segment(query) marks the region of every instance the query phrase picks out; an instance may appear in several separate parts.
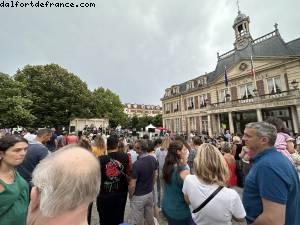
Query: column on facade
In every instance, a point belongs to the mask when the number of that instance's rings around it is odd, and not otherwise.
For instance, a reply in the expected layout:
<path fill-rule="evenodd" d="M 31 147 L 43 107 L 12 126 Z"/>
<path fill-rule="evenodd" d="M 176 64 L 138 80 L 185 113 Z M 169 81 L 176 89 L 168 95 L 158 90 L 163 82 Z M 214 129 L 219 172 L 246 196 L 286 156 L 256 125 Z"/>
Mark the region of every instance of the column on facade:
<path fill-rule="evenodd" d="M 214 134 L 218 133 L 218 120 L 217 122 L 218 115 L 216 114 L 212 114 L 211 117 L 212 132 Z"/>
<path fill-rule="evenodd" d="M 208 135 L 212 137 L 213 133 L 212 133 L 211 118 L 212 115 L 210 114 L 207 115 L 207 121 L 208 119 L 207 123 L 208 121 Z"/>
<path fill-rule="evenodd" d="M 163 128 L 166 128 L 166 122 L 164 118 L 163 121 Z"/>
<path fill-rule="evenodd" d="M 262 114 L 262 112 L 260 108 L 258 108 L 257 110 L 256 108 L 257 120 L 258 122 L 263 121 Z"/>
<path fill-rule="evenodd" d="M 234 127 L 233 123 L 232 112 L 228 112 L 229 124 L 229 129 L 231 134 L 235 133 L 234 132 Z"/>
<path fill-rule="evenodd" d="M 217 119 L 218 131 L 216 132 L 221 133 L 221 125 L 220 114 L 217 114 Z"/>
<path fill-rule="evenodd" d="M 185 119 L 186 123 L 186 130 L 187 134 L 190 134 L 191 130 L 190 121 L 190 117 L 186 117 Z"/>
<path fill-rule="evenodd" d="M 292 120 L 294 129 L 294 133 L 299 133 L 300 123 L 300 105 L 295 106 L 297 107 L 292 106 L 291 108 L 292 116 Z"/>
<path fill-rule="evenodd" d="M 200 126 L 199 129 L 201 135 L 203 130 L 202 121 L 202 117 L 200 114 L 199 119 L 199 124 Z"/>

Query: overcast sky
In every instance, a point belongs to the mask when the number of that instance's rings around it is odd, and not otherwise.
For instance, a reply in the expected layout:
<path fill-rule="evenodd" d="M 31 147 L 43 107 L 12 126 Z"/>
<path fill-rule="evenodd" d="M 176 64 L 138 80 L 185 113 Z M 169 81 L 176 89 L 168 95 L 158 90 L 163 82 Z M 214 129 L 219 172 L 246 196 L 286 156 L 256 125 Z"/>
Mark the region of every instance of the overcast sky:
<path fill-rule="evenodd" d="M 91 90 L 101 86 L 110 89 L 120 96 L 122 103 L 159 104 L 166 88 L 174 84 L 181 83 L 205 73 L 214 70 L 217 60 L 217 52 L 224 53 L 233 48 L 234 36 L 232 25 L 237 13 L 236 0 L 98 0 L 87 0 L 96 2 L 96 8 L 0 8 L 0 71 L 12 75 L 27 64 L 35 65 L 40 64 L 56 63 L 77 75 L 86 82 Z M 273 26 L 276 21 L 279 25 L 279 30 L 284 40 L 289 41 L 300 37 L 300 0 L 240 0 L 240 10 L 250 17 L 250 30 L 252 37 L 256 38 L 274 30 Z M 72 0 L 75 2 L 84 2 L 85 0 Z M 24 2 L 30 0 L 18 0 Z"/>

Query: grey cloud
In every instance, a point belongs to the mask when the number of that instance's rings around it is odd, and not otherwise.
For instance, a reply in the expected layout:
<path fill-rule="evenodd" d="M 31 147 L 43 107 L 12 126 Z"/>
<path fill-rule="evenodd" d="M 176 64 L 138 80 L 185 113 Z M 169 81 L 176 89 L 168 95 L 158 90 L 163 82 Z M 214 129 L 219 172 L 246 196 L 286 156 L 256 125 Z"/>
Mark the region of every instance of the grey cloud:
<path fill-rule="evenodd" d="M 141 0 L 114 0 L 110 1 L 96 0 L 97 8 L 52 9 L 32 9 L 0 8 L 1 33 L 0 40 L 0 71 L 5 73 L 14 74 L 18 67 L 22 67 L 26 64 L 36 64 L 57 63 L 65 67 L 70 71 L 80 76 L 82 80 L 86 81 L 90 89 L 101 86 L 109 88 L 119 95 L 123 102 L 132 102 L 150 104 L 158 104 L 166 88 L 176 83 L 180 83 L 213 70 L 217 61 L 216 52 L 225 53 L 233 48 L 234 34 L 232 27 L 233 21 L 237 14 L 236 1 L 228 0 L 219 1 L 215 0 L 209 1 L 155 0 L 151 1 Z M 273 24 L 278 21 L 281 34 L 286 41 L 299 37 L 298 22 L 300 18 L 298 11 L 300 4 L 298 0 L 279 0 L 275 2 L 270 0 L 246 0 L 241 2 L 241 11 L 250 16 L 251 21 L 250 28 L 254 38 L 273 30 Z"/>

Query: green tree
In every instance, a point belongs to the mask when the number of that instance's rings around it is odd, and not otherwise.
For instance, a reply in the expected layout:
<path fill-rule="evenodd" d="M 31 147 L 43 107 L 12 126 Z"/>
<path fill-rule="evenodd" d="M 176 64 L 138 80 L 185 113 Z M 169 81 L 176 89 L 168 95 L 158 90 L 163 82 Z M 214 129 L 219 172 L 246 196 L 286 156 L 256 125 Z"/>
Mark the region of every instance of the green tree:
<path fill-rule="evenodd" d="M 159 114 L 157 115 L 152 118 L 152 122 L 153 126 L 158 127 L 162 127 L 162 123 L 163 125 L 162 120 L 162 114 Z"/>
<path fill-rule="evenodd" d="M 119 124 L 123 126 L 126 122 L 127 120 L 127 116 L 124 112 L 124 107 L 120 100 L 119 96 L 113 93 L 111 90 L 102 87 L 95 89 L 92 94 L 93 96 L 93 104 L 95 112 L 96 117 L 105 117 L 109 119 L 111 127 L 115 127 Z"/>
<path fill-rule="evenodd" d="M 37 118 L 34 125 L 35 127 L 48 126 L 66 126 L 69 124 L 69 120 L 75 117 L 83 117 L 88 118 L 93 116 L 91 109 L 91 93 L 88 89 L 86 83 L 84 82 L 77 76 L 56 64 L 51 64 L 47 65 L 39 65 L 35 66 L 27 65 L 22 70 L 18 70 L 14 79 L 23 84 L 22 92 L 23 96 L 27 97 L 33 103 L 31 107 L 33 113 Z"/>
<path fill-rule="evenodd" d="M 0 73 L 0 127 L 9 127 L 24 126 L 28 126 L 32 125 L 35 119 L 35 116 L 31 114 L 30 107 L 32 105 L 32 101 L 23 97 L 22 96 L 21 91 L 23 87 L 22 83 L 16 81 L 6 74 Z"/>

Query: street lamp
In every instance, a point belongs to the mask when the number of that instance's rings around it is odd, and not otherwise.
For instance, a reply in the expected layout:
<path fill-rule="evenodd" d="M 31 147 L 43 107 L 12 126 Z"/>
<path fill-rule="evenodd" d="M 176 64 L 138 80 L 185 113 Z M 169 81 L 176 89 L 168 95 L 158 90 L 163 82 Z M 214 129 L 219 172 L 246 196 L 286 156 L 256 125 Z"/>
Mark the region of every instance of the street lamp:
<path fill-rule="evenodd" d="M 297 80 L 293 80 L 291 83 L 291 84 L 295 90 L 298 89 L 299 82 Z"/>

